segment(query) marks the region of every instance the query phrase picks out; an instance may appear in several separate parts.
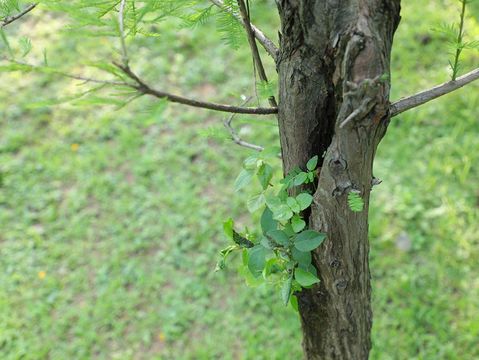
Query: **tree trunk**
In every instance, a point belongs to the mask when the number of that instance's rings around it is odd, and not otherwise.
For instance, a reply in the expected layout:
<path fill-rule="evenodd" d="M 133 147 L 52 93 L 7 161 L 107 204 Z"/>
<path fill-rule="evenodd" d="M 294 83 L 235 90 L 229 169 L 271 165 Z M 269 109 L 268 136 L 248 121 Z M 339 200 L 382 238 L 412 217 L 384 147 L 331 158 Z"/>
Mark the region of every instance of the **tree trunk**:
<path fill-rule="evenodd" d="M 301 319 L 304 337 L 303 348 L 307 359 L 367 359 L 371 345 L 370 336 L 372 319 L 370 299 L 370 277 L 368 259 L 368 216 L 369 196 L 372 185 L 372 165 L 377 145 L 385 133 L 388 124 L 390 55 L 394 33 L 399 23 L 400 0 L 277 0 L 281 21 L 281 48 L 277 64 L 280 80 L 279 125 L 284 169 L 285 173 L 298 166 L 304 169 L 306 161 L 316 154 L 321 158 L 319 180 L 309 218 L 309 227 L 328 234 L 327 240 L 314 252 L 314 261 L 321 283 L 298 294 Z M 366 203 L 362 212 L 353 212 L 348 205 L 348 194 L 352 191 L 357 192 Z"/>

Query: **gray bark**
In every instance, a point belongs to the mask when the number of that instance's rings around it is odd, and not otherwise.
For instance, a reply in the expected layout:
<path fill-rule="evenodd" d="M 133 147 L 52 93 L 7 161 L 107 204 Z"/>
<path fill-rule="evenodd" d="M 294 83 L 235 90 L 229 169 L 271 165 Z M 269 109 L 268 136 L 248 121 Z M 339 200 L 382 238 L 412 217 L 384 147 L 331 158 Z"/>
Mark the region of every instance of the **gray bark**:
<path fill-rule="evenodd" d="M 277 62 L 280 81 L 279 124 L 284 170 L 285 174 L 297 166 L 304 168 L 308 159 L 317 154 L 322 159 L 318 185 L 309 219 L 310 228 L 327 233 L 328 239 L 314 252 L 314 260 L 321 282 L 316 286 L 298 294 L 301 319 L 304 337 L 303 348 L 307 359 L 367 359 L 371 345 L 370 336 L 372 318 L 370 300 L 370 276 L 368 260 L 368 209 L 372 178 L 372 165 L 378 143 L 384 135 L 389 121 L 389 86 L 390 54 L 394 34 L 399 22 L 400 0 L 277 0 L 281 21 L 281 44 Z M 358 191 L 366 203 L 363 212 L 352 212 L 347 203 L 349 191 Z"/>

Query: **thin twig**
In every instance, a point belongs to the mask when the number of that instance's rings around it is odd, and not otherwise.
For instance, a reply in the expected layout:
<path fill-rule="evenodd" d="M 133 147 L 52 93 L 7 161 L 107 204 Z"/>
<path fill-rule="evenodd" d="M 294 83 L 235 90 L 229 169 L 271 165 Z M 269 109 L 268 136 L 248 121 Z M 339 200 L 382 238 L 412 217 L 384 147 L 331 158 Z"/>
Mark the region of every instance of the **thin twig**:
<path fill-rule="evenodd" d="M 15 21 L 19 19 L 28 13 L 35 8 L 38 4 L 39 3 L 33 3 L 25 8 L 24 10 L 17 14 L 3 19 L 1 27 L 2 28 Z"/>
<path fill-rule="evenodd" d="M 241 139 L 240 137 L 232 125 L 232 122 L 236 114 L 232 114 L 232 115 L 225 119 L 224 121 L 224 125 L 226 129 L 227 129 L 231 136 L 231 138 L 237 145 L 241 146 L 258 151 L 260 152 L 264 150 L 264 147 L 247 142 Z M 244 101 L 241 105 L 242 106 L 246 105 L 251 99 L 251 97 L 250 97 Z"/>
<path fill-rule="evenodd" d="M 3 57 L 0 60 L 6 61 L 12 63 L 30 68 L 31 69 L 41 71 L 48 73 L 52 73 L 56 75 L 82 81 L 86 83 L 95 83 L 108 85 L 119 86 L 124 86 L 131 87 L 135 85 L 125 82 L 109 80 L 98 79 L 87 77 L 80 75 L 72 74 L 60 71 L 53 68 L 43 66 L 39 66 Z"/>
<path fill-rule="evenodd" d="M 261 59 L 252 27 L 250 19 L 249 10 L 246 5 L 244 0 L 237 0 L 239 6 L 240 12 L 247 35 L 253 58 L 253 61 L 259 77 L 262 82 L 268 83 L 268 79 Z M 274 96 L 270 96 L 268 99 L 269 103 L 272 107 L 277 107 L 277 103 Z"/>
<path fill-rule="evenodd" d="M 390 116 L 393 117 L 401 113 L 421 105 L 425 103 L 454 91 L 478 79 L 479 79 L 479 68 L 478 68 L 454 80 L 446 82 L 429 89 L 399 100 L 391 104 L 390 109 Z"/>
<path fill-rule="evenodd" d="M 242 107 L 220 104 L 208 102 L 200 101 L 172 94 L 152 88 L 136 75 L 129 66 L 125 66 L 117 63 L 114 63 L 123 73 L 136 82 L 136 85 L 128 85 L 142 93 L 173 102 L 194 107 L 202 108 L 219 111 L 234 113 L 264 115 L 275 114 L 279 111 L 274 107 L 269 108 L 255 107 Z"/>
<path fill-rule="evenodd" d="M 124 29 L 124 13 L 126 2 L 126 0 L 121 0 L 120 5 L 118 18 L 119 24 L 120 38 L 122 50 L 122 61 L 125 66 L 128 66 L 129 61 L 125 38 Z"/>
<path fill-rule="evenodd" d="M 270 56 L 276 61 L 278 54 L 278 49 L 276 45 L 259 29 L 255 25 L 251 24 L 251 27 L 254 33 L 254 35 Z M 224 11 L 228 11 L 228 10 L 222 0 L 209 0 L 214 4 L 220 8 Z M 237 14 L 232 13 L 233 17 L 234 16 L 245 26 L 242 17 Z"/>

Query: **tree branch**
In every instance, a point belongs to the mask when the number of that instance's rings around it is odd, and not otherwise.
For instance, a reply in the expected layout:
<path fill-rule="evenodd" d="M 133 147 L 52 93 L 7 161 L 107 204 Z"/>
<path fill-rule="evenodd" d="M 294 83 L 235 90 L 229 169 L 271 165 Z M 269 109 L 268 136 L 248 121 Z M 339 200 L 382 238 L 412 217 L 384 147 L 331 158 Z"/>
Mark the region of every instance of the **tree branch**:
<path fill-rule="evenodd" d="M 250 20 L 249 9 L 246 5 L 244 0 L 237 0 L 239 7 L 241 16 L 247 35 L 253 58 L 254 66 L 258 73 L 258 75 L 261 81 L 268 83 L 268 79 L 260 56 L 253 30 L 251 24 Z M 270 96 L 268 99 L 269 103 L 272 107 L 277 107 L 277 103 L 274 96 Z"/>
<path fill-rule="evenodd" d="M 6 26 L 19 19 L 28 13 L 35 8 L 38 4 L 39 3 L 33 3 L 25 8 L 24 10 L 17 14 L 6 18 L 2 20 L 2 23 L 1 28 L 5 27 Z"/>
<path fill-rule="evenodd" d="M 237 145 L 241 146 L 258 151 L 260 152 L 264 150 L 264 147 L 250 143 L 246 142 L 247 141 L 242 140 L 232 125 L 232 122 L 236 114 L 233 114 L 224 120 L 224 124 L 225 128 L 230 132 L 231 138 Z M 250 97 L 240 106 L 243 106 L 247 104 L 251 99 L 251 97 Z"/>
<path fill-rule="evenodd" d="M 178 103 L 189 106 L 201 108 L 232 113 L 249 114 L 261 115 L 276 114 L 279 110 L 275 107 L 268 108 L 256 107 L 242 107 L 220 104 L 200 101 L 172 94 L 152 88 L 142 80 L 133 72 L 129 66 L 125 66 L 117 63 L 113 63 L 131 79 L 135 81 L 136 85 L 127 85 L 133 88 L 144 94 L 167 100 L 171 102 Z"/>
<path fill-rule="evenodd" d="M 44 66 L 39 66 L 3 57 L 0 59 L 20 66 L 27 69 L 23 69 L 19 68 L 14 70 L 23 70 L 27 71 L 34 70 L 45 73 L 53 73 L 53 74 L 72 79 L 82 81 L 86 83 L 93 83 L 109 85 L 118 86 L 123 86 L 132 87 L 135 85 L 125 82 L 110 80 L 97 79 L 74 74 L 66 73 L 57 69 Z"/>
<path fill-rule="evenodd" d="M 391 104 L 390 109 L 390 116 L 393 117 L 401 113 L 421 105 L 432 100 L 447 94 L 456 90 L 478 79 L 479 79 L 479 68 L 478 68 L 454 80 L 449 81 L 429 89 L 399 100 Z"/>
<path fill-rule="evenodd" d="M 262 31 L 252 24 L 250 24 L 254 34 L 256 38 L 264 48 L 269 55 L 276 61 L 278 52 L 278 48 Z M 209 0 L 214 4 L 220 8 L 224 11 L 228 11 L 224 4 L 222 0 Z M 236 14 L 231 14 L 234 16 L 245 26 L 245 24 L 242 18 Z"/>

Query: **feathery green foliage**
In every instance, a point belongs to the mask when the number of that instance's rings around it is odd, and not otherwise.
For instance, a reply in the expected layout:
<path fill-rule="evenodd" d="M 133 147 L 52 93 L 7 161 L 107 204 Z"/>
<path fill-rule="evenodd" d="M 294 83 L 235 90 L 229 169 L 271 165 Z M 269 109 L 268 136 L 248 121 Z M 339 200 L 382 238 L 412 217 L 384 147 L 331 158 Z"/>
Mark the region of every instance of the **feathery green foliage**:
<path fill-rule="evenodd" d="M 451 80 L 455 81 L 462 67 L 461 56 L 464 49 L 479 49 L 479 40 L 469 41 L 465 41 L 466 32 L 465 31 L 466 9 L 468 4 L 475 0 L 458 0 L 461 6 L 460 14 L 458 23 L 446 24 L 441 25 L 437 30 L 445 35 L 447 41 L 451 48 L 451 55 L 454 57 L 448 61 L 451 72 Z"/>

